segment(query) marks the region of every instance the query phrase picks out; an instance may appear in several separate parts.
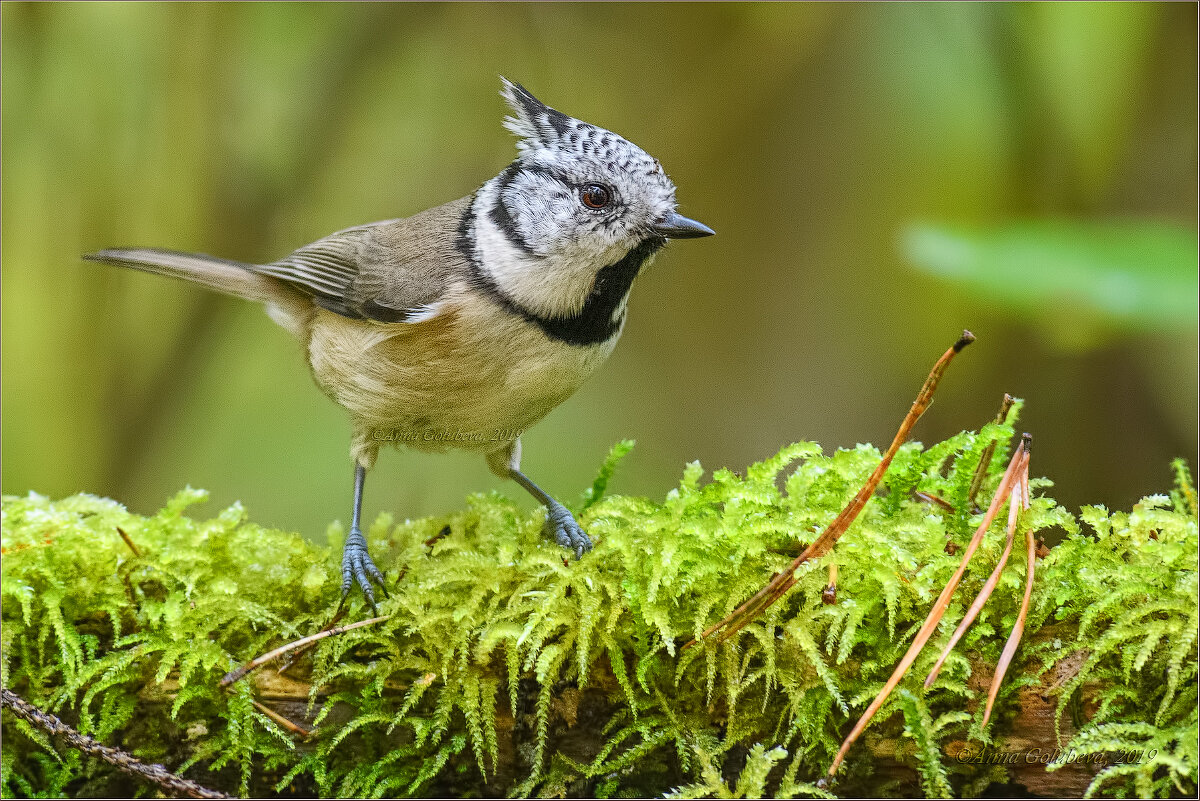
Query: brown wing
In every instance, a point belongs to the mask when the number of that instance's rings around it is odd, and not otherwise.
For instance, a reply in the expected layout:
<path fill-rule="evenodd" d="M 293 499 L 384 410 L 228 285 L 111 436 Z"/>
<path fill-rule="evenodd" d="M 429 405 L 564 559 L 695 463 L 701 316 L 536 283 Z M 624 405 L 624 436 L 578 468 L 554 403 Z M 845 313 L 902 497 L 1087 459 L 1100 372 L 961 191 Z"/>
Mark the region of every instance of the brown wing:
<path fill-rule="evenodd" d="M 403 219 L 379 222 L 345 229 L 303 247 L 275 263 L 254 267 L 255 272 L 273 276 L 312 296 L 315 303 L 331 311 L 354 319 L 369 319 L 385 323 L 419 322 L 437 314 L 436 305 L 452 276 L 467 269 L 467 262 L 457 249 L 458 228 L 470 202 L 467 197 Z"/>

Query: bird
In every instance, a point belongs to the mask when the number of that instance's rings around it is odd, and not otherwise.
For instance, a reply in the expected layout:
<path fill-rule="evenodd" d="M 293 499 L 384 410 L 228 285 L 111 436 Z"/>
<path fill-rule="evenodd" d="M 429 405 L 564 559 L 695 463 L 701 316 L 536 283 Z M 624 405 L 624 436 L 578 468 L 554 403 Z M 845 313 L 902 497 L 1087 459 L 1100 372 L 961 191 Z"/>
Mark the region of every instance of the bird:
<path fill-rule="evenodd" d="M 271 319 L 300 341 L 318 388 L 348 412 L 352 422 L 353 506 L 341 561 L 342 603 L 354 584 L 377 613 L 372 582 L 388 598 L 384 577 L 369 554 L 360 523 L 365 477 L 383 446 L 393 445 L 430 453 L 457 447 L 482 453 L 493 474 L 515 481 L 546 508 L 544 529 L 548 537 L 580 558 L 593 544 L 572 513 L 521 472 L 521 434 L 569 397 L 609 356 L 625 328 L 630 287 L 668 240 L 710 236 L 714 230 L 677 212 L 676 189 L 658 160 L 622 136 L 546 106 L 520 84 L 501 77 L 501 92 L 510 112 L 502 124 L 517 137 L 517 158 L 470 195 L 410 216 L 344 228 L 267 265 L 154 248 L 109 248 L 82 258 L 191 281 L 212 290 L 263 304 Z"/>

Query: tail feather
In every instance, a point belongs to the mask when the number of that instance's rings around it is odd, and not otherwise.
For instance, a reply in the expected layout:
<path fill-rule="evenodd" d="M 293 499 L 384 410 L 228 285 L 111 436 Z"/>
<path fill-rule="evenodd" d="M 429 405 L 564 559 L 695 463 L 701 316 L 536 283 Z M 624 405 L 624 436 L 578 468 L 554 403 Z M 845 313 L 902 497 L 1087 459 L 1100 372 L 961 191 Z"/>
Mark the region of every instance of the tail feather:
<path fill-rule="evenodd" d="M 250 300 L 265 302 L 273 299 L 278 290 L 268 278 L 254 273 L 252 265 L 201 254 L 196 254 L 149 248 L 116 248 L 85 255 L 84 259 L 114 264 L 156 274 L 189 280 L 214 290 Z"/>
<path fill-rule="evenodd" d="M 86 260 L 108 263 L 170 277 L 184 279 L 223 293 L 266 304 L 268 313 L 278 323 L 299 337 L 304 323 L 312 314 L 312 305 L 307 296 L 275 278 L 255 272 L 255 265 L 198 254 L 151 248 L 115 248 L 84 255 Z"/>

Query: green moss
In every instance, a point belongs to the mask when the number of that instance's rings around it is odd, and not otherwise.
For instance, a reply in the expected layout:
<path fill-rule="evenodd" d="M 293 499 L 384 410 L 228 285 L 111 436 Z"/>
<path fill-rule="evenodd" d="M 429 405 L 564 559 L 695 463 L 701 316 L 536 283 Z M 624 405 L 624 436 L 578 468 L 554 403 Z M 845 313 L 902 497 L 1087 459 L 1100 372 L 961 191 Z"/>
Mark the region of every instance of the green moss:
<path fill-rule="evenodd" d="M 541 536 L 541 512 L 526 513 L 500 494 L 475 495 L 454 515 L 397 524 L 382 515 L 368 532 L 370 550 L 395 586 L 384 623 L 323 640 L 293 671 L 312 686 L 308 701 L 318 732 L 301 740 L 256 709 L 254 679 L 219 690 L 221 675 L 252 657 L 321 628 L 338 603 L 337 555 L 294 534 L 255 526 L 238 504 L 203 522 L 185 514 L 205 493 L 185 489 L 154 517 L 135 516 L 113 501 L 85 495 L 54 501 L 35 495 L 3 500 L 3 684 L 96 737 L 208 784 L 244 794 L 306 793 L 350 797 L 431 793 L 647 795 L 813 795 L 846 730 L 882 685 L 960 558 L 946 553 L 947 540 L 963 542 L 979 519 L 965 503 L 970 479 L 988 441 L 999 441 L 987 485 L 995 486 L 1012 428 L 993 424 L 926 449 L 912 442 L 899 452 L 884 487 L 830 555 L 799 570 L 799 583 L 784 599 L 726 644 L 680 647 L 754 593 L 836 514 L 880 460 L 869 445 L 824 456 L 814 443 L 797 443 L 740 474 L 722 468 L 708 478 L 695 462 L 663 501 L 603 496 L 609 476 L 632 443 L 618 445 L 577 507 L 597 548 L 571 564 Z M 934 640 L 871 727 L 912 743 L 899 755 L 931 796 L 961 791 L 995 775 L 995 767 L 954 764 L 944 746 L 968 738 L 988 742 L 1015 712 L 1016 691 L 1062 660 L 1077 659 L 1082 669 L 1059 689 L 1060 709 L 1084 725 L 1065 746 L 1084 753 L 1122 748 L 1154 749 L 1155 757 L 1106 769 L 1092 788 L 1102 793 L 1155 795 L 1196 792 L 1197 521 L 1191 478 L 1181 465 L 1174 495 L 1148 497 L 1128 513 L 1083 509 L 1084 528 L 1046 496 L 1036 497 L 1026 524 L 1068 532 L 1040 565 L 1026 639 L 986 731 L 971 671 L 995 661 L 1017 612 L 1025 560 L 1014 555 L 994 595 L 929 692 L 919 684 L 1000 553 L 999 532 L 989 535 Z M 4 715 L 3 795 L 151 793 L 77 753 L 58 754 L 38 732 Z M 869 786 L 875 756 L 860 742 L 834 790 Z M 840 565 L 836 604 L 821 602 L 830 562 Z M 940 495 L 958 508 L 953 514 L 913 499 L 913 490 Z M 143 552 L 135 557 L 117 532 L 120 527 Z M 1036 637 L 1051 624 L 1071 637 Z"/>

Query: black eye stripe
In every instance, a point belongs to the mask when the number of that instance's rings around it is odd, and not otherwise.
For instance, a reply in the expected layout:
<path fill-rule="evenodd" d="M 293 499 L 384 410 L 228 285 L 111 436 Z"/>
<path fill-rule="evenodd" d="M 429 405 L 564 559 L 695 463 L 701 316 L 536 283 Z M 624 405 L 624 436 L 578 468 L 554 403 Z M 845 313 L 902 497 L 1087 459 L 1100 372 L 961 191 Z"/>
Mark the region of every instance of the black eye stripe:
<path fill-rule="evenodd" d="M 520 164 L 514 163 L 513 167 L 515 167 L 517 172 L 524 173 L 529 175 L 546 177 L 568 185 L 571 183 L 563 172 L 551 167 L 540 164 Z"/>

